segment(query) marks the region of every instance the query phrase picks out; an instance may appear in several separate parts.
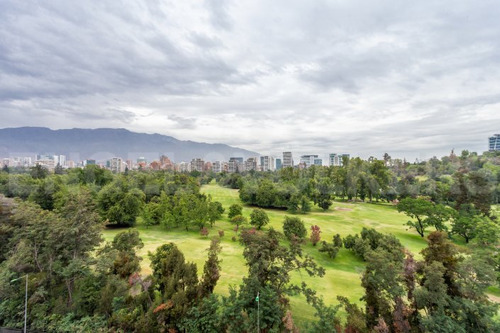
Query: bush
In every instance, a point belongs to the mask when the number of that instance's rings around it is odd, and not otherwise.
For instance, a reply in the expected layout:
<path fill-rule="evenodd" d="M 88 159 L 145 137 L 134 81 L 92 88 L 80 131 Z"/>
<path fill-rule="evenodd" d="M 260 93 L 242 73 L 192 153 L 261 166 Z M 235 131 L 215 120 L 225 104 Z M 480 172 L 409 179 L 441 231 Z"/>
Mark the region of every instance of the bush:
<path fill-rule="evenodd" d="M 209 230 L 205 227 L 203 227 L 200 231 L 200 235 L 203 236 L 207 237 L 209 234 Z"/>
<path fill-rule="evenodd" d="M 341 248 L 343 245 L 341 236 L 338 234 L 336 234 L 333 239 L 333 243 L 335 247 Z"/>
<path fill-rule="evenodd" d="M 344 238 L 343 243 L 345 248 L 347 249 L 351 249 L 353 248 L 356 241 L 359 237 L 357 234 L 355 235 L 349 235 Z"/>
<path fill-rule="evenodd" d="M 336 256 L 339 250 L 338 246 L 337 248 L 333 243 L 328 243 L 324 241 L 322 242 L 322 246 L 319 250 L 320 252 L 324 252 L 325 253 L 332 259 L 334 259 Z"/>
<path fill-rule="evenodd" d="M 299 239 L 300 240 L 304 240 L 307 235 L 307 231 L 302 220 L 296 217 L 290 217 L 286 216 L 284 222 L 283 227 L 283 231 L 286 237 L 290 240 L 291 240 L 295 237 Z"/>

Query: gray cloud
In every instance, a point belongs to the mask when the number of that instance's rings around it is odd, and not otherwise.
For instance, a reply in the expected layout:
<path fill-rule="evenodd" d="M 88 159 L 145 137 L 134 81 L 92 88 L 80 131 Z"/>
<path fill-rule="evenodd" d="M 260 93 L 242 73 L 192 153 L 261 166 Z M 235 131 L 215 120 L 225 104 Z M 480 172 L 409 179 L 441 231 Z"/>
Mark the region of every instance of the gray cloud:
<path fill-rule="evenodd" d="M 475 2 L 470 0 L 402 2 L 395 0 L 372 2 L 366 0 L 309 2 L 294 0 L 229 2 L 224 0 L 196 1 L 131 1 L 120 3 L 111 0 L 78 2 L 61 1 L 0 1 L 0 110 L 3 126 L 47 126 L 53 128 L 84 127 L 124 127 L 134 131 L 163 133 L 185 140 L 226 143 L 267 153 L 291 150 L 301 153 L 349 152 L 354 155 L 381 156 L 385 151 L 411 158 L 423 158 L 448 153 L 452 148 L 485 151 L 487 136 L 499 131 L 500 81 L 500 8 L 494 0 Z"/>

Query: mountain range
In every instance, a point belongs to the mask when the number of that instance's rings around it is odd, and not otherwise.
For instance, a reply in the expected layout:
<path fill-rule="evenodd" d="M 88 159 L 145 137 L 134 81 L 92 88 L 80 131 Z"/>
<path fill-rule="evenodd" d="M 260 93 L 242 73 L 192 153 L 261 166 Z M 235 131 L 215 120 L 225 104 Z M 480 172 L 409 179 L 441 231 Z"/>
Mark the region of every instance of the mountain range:
<path fill-rule="evenodd" d="M 224 144 L 213 144 L 179 140 L 173 137 L 159 134 L 152 134 L 138 133 L 123 129 L 102 128 L 94 129 L 82 129 L 78 128 L 54 130 L 42 127 L 21 127 L 17 128 L 8 128 L 0 129 L 0 157 L 31 156 L 37 154 L 60 155 L 66 155 L 68 159 L 76 161 L 88 159 L 94 159 L 100 161 L 115 157 L 134 160 L 142 156 L 149 161 L 157 159 L 162 155 L 167 155 L 173 162 L 190 161 L 194 158 L 202 158 L 207 161 L 221 160 L 226 161 L 231 157 L 241 157 L 246 158 L 259 155 L 258 153 Z"/>

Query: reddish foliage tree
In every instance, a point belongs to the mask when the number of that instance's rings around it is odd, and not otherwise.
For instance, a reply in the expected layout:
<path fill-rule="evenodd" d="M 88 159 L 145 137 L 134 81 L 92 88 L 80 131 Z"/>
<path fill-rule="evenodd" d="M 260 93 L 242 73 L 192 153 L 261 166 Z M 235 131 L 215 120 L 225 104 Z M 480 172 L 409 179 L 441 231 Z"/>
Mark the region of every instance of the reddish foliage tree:
<path fill-rule="evenodd" d="M 314 247 L 321 239 L 320 232 L 321 234 L 320 227 L 316 225 L 312 225 L 314 226 L 311 226 L 311 233 L 310 240 Z"/>
<path fill-rule="evenodd" d="M 209 230 L 205 227 L 203 227 L 200 231 L 200 235 L 203 236 L 207 237 L 209 234 Z"/>

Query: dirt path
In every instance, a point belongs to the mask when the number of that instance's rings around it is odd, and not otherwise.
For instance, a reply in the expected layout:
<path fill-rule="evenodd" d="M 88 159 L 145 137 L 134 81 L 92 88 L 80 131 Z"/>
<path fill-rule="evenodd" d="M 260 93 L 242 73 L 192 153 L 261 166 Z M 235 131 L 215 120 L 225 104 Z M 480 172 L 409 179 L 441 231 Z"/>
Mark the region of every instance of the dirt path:
<path fill-rule="evenodd" d="M 488 298 L 493 302 L 495 303 L 499 303 L 500 305 L 500 297 L 498 296 L 493 295 L 491 294 L 487 294 Z"/>

